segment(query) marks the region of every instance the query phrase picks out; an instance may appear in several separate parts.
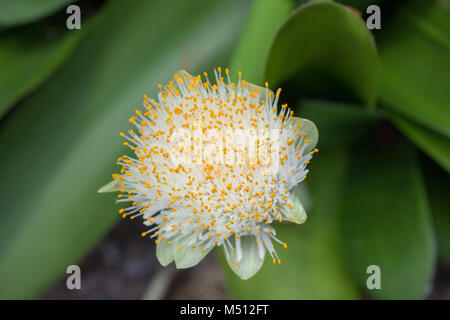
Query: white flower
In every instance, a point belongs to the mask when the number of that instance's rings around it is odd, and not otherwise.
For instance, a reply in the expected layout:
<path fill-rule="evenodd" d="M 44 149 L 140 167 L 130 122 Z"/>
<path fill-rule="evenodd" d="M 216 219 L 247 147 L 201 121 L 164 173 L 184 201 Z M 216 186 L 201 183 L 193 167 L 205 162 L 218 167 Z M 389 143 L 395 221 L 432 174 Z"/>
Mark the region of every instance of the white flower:
<path fill-rule="evenodd" d="M 267 250 L 274 263 L 281 263 L 273 244 L 288 247 L 276 237 L 276 230 L 270 225 L 276 220 L 303 223 L 307 218 L 294 187 L 305 179 L 308 172 L 306 167 L 313 155 L 318 137 L 316 126 L 309 120 L 293 117 L 293 112 L 283 104 L 277 112 L 280 88 L 275 95 L 267 88 L 257 87 L 241 79 L 241 72 L 237 83 L 231 82 L 227 68 L 223 78 L 220 67 L 215 72 L 216 84 L 211 84 L 206 73 L 204 80 L 199 76 L 192 76 L 183 71 L 178 72 L 166 87 L 159 85 L 161 91 L 157 100 L 144 97 L 145 111 L 138 111 L 129 121 L 136 126 L 136 130 L 130 130 L 128 135 L 121 133 L 127 141 L 123 143 L 134 151 L 135 157 L 124 155 L 117 160 L 122 167 L 121 172 L 113 175 L 114 180 L 98 192 L 120 191 L 117 202 L 131 202 L 130 206 L 118 211 L 125 217 L 142 217 L 149 229 L 141 235 L 153 237 L 157 245 L 157 258 L 164 267 L 174 261 L 177 268 L 188 268 L 196 265 L 215 247 L 223 247 L 226 258 L 234 272 L 243 279 L 251 278 L 261 267 Z M 214 130 L 212 156 L 219 156 L 250 154 L 248 140 L 249 136 L 241 133 L 258 132 L 256 143 L 257 156 L 248 155 L 243 162 L 232 163 L 219 160 L 215 162 L 198 152 L 199 148 L 207 145 L 207 130 Z M 185 136 L 175 142 L 172 135 L 180 129 L 184 129 Z M 238 132 L 237 143 L 230 145 L 229 131 Z M 278 132 L 275 139 L 265 135 L 269 130 Z M 182 157 L 175 159 L 172 155 L 175 150 Z M 195 130 L 204 135 L 199 138 Z"/>

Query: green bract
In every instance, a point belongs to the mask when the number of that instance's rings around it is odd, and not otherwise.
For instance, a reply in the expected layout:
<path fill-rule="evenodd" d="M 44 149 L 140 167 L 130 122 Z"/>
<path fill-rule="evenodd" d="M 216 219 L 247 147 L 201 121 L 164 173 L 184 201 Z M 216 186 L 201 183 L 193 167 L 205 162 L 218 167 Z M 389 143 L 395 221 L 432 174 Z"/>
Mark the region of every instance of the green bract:
<path fill-rule="evenodd" d="M 258 246 L 252 237 L 242 237 L 240 240 L 242 251 L 244 252 L 242 258 L 238 263 L 237 257 L 235 252 L 230 253 L 228 262 L 232 270 L 243 280 L 249 279 L 255 275 L 261 268 L 263 264 L 265 255 L 265 250 L 263 251 L 262 256 L 260 256 Z M 233 245 L 237 241 L 233 240 Z"/>
<path fill-rule="evenodd" d="M 296 189 L 300 188 L 297 186 L 298 187 L 294 187 L 294 189 L 291 195 L 291 200 L 293 204 L 293 208 L 289 213 L 289 218 L 292 218 L 292 221 L 298 224 L 301 224 L 305 222 L 307 217 L 306 212 L 302 204 L 298 195 L 297 194 L 298 191 Z"/>

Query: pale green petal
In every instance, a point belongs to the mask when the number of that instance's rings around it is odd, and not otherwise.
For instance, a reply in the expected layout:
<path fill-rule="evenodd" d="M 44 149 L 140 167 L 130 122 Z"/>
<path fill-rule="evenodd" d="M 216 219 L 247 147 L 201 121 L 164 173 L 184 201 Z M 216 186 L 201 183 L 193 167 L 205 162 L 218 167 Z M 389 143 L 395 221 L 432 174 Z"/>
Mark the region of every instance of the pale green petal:
<path fill-rule="evenodd" d="M 121 181 L 118 179 L 116 179 L 111 181 L 102 187 L 98 190 L 98 193 L 103 193 L 120 191 L 121 187 Z"/>
<path fill-rule="evenodd" d="M 191 74 L 183 69 L 178 70 L 175 74 L 174 73 L 173 79 L 176 84 L 175 80 L 179 77 L 181 78 L 183 74 L 184 74 L 187 79 L 189 76 L 194 77 Z"/>
<path fill-rule="evenodd" d="M 203 260 L 204 257 L 212 250 L 213 246 L 207 249 L 205 247 L 209 241 L 206 241 L 201 244 L 197 245 L 193 249 L 192 245 L 187 245 L 188 240 L 186 240 L 177 242 L 177 245 L 173 247 L 173 255 L 175 260 L 176 268 L 179 269 L 183 269 L 192 267 L 196 265 Z"/>
<path fill-rule="evenodd" d="M 290 193 L 289 200 L 290 203 L 292 204 L 293 208 L 288 210 L 284 212 L 290 221 L 299 224 L 301 224 L 305 222 L 307 218 L 307 215 L 305 210 L 300 199 L 299 193 L 302 191 L 302 187 L 299 186 L 301 185 L 298 185 L 292 189 Z"/>
<path fill-rule="evenodd" d="M 253 88 L 257 94 L 259 100 L 266 100 L 266 88 L 268 91 L 268 95 L 270 92 L 272 100 L 276 99 L 275 98 L 274 92 L 268 88 L 259 86 L 256 85 L 248 82 L 248 88 L 250 91 L 252 87 Z M 259 92 L 258 90 L 259 88 Z"/>
<path fill-rule="evenodd" d="M 258 253 L 258 246 L 256 242 L 256 238 L 253 236 L 241 236 L 241 242 L 242 258 L 238 266 L 237 264 L 236 253 L 229 250 L 230 267 L 241 279 L 246 280 L 252 277 L 259 271 L 263 264 L 265 255 L 265 249 L 262 259 Z M 234 246 L 236 241 L 231 240 Z"/>
<path fill-rule="evenodd" d="M 163 239 L 159 241 L 158 242 L 156 248 L 156 255 L 158 260 L 162 266 L 166 266 L 170 264 L 174 259 L 173 254 L 173 248 L 174 244 L 169 244 L 167 240 Z"/>
<path fill-rule="evenodd" d="M 301 203 L 304 209 L 307 211 L 311 210 L 313 206 L 313 199 L 310 192 L 307 179 L 306 181 L 300 183 L 295 186 L 291 189 L 291 193 L 295 194 L 300 200 Z"/>
<path fill-rule="evenodd" d="M 308 152 L 312 151 L 314 149 L 318 142 L 319 136 L 318 130 L 315 124 L 311 121 L 310 120 L 297 117 L 294 117 L 294 121 L 299 121 L 302 126 L 300 130 L 301 132 L 305 132 L 306 134 L 305 138 L 306 138 L 310 141 L 306 147 L 304 151 Z"/>

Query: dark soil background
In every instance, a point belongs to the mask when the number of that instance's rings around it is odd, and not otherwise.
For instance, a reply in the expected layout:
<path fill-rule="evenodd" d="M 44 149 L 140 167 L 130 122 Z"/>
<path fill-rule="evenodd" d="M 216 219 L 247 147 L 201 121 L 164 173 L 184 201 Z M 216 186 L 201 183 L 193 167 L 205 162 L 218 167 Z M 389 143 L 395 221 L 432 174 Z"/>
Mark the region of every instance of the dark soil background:
<path fill-rule="evenodd" d="M 148 238 L 144 239 L 140 236 L 142 232 L 142 225 L 129 220 L 123 220 L 79 263 L 81 271 L 81 290 L 68 290 L 66 284 L 66 275 L 59 282 L 39 298 L 43 299 L 141 299 L 154 276 L 163 270 L 156 258 L 154 242 Z M 199 265 L 194 268 L 172 272 L 170 284 L 160 298 L 169 299 L 227 299 L 227 297 L 221 272 L 214 256 L 210 253 Z"/>
<path fill-rule="evenodd" d="M 83 260 L 79 265 L 82 273 L 81 290 L 67 290 L 65 276 L 59 282 L 39 298 L 44 299 L 142 299 L 153 277 L 165 271 L 156 260 L 154 242 L 140 237 L 142 226 L 129 220 L 120 222 Z M 169 283 L 161 293 L 159 298 L 168 299 L 225 299 L 229 297 L 226 291 L 222 274 L 214 256 L 210 253 L 197 267 L 188 269 L 170 272 Z M 426 299 L 450 299 L 450 266 L 440 264 L 437 269 L 431 290 Z"/>

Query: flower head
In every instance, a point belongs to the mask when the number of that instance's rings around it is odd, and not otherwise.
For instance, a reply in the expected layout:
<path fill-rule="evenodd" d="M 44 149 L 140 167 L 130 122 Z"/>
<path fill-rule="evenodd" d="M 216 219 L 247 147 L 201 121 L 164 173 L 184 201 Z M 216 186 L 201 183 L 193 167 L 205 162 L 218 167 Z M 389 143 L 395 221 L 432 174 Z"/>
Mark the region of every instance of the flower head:
<path fill-rule="evenodd" d="M 125 139 L 124 145 L 132 149 L 133 156 L 124 155 L 117 160 L 122 170 L 113 176 L 113 181 L 98 191 L 120 191 L 117 202 L 130 202 L 130 207 L 118 210 L 123 217 L 142 218 L 148 229 L 141 236 L 153 238 L 157 244 L 157 258 L 164 267 L 174 260 L 177 268 L 188 268 L 196 265 L 215 247 L 223 247 L 226 258 L 234 272 L 243 279 L 251 278 L 261 267 L 267 250 L 275 264 L 281 262 L 274 245 L 288 246 L 276 237 L 276 230 L 271 226 L 274 221 L 302 223 L 306 220 L 306 214 L 295 190 L 295 186 L 304 180 L 308 172 L 306 168 L 314 153 L 318 151 L 314 147 L 318 138 L 317 129 L 311 121 L 294 117 L 293 112 L 284 104 L 278 107 L 280 88 L 275 95 L 266 84 L 265 88 L 255 86 L 241 79 L 241 72 L 236 83 L 230 80 L 228 68 L 222 75 L 221 67 L 214 71 L 217 83 L 211 83 L 207 75 L 192 76 L 181 70 L 167 86 L 159 85 L 160 91 L 157 101 L 144 96 L 145 110 L 139 110 L 128 120 L 137 128 L 122 135 Z"/>

